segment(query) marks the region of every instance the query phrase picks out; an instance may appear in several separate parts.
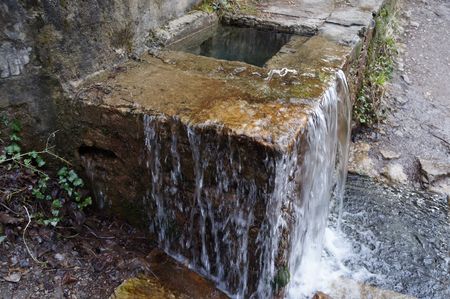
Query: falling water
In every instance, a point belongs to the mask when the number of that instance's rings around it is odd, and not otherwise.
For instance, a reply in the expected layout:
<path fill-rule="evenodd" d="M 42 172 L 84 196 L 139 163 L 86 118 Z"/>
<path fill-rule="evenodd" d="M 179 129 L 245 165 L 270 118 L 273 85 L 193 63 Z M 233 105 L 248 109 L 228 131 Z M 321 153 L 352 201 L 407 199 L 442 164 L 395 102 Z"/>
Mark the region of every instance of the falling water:
<path fill-rule="evenodd" d="M 289 266 L 292 276 L 292 280 L 288 288 L 287 298 L 300 298 L 308 296 L 314 291 L 320 267 L 320 261 L 324 243 L 325 231 L 327 224 L 330 203 L 332 195 L 341 207 L 346 177 L 350 135 L 351 105 L 346 79 L 343 72 L 338 72 L 336 81 L 326 92 L 322 101 L 316 110 L 313 117 L 309 119 L 307 140 L 308 149 L 303 158 L 303 163 L 300 170 L 302 182 L 301 199 L 293 202 L 296 219 L 296 224 L 292 234 L 292 246 Z"/>
<path fill-rule="evenodd" d="M 337 199 L 341 198 L 345 179 L 350 126 L 350 102 L 345 75 L 338 71 L 336 80 L 331 85 L 311 116 L 303 137 L 297 140 L 289 153 L 281 154 L 268 151 L 234 137 L 223 128 L 207 125 L 185 125 L 181 120 L 160 115 L 144 116 L 145 143 L 147 150 L 147 167 L 151 178 L 147 200 L 151 229 L 158 237 L 159 246 L 176 259 L 187 262 L 191 268 L 215 281 L 218 287 L 234 298 L 269 298 L 273 295 L 274 280 L 281 268 L 287 268 L 291 275 L 291 281 L 287 287 L 286 296 L 290 298 L 301 298 L 305 293 L 321 254 L 330 201 L 333 193 Z"/>

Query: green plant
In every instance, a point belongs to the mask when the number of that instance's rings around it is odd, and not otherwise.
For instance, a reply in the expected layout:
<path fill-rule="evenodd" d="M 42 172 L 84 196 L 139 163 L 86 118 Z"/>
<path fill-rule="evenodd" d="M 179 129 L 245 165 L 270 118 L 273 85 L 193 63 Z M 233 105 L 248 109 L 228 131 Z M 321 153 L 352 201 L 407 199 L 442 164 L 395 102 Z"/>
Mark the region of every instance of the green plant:
<path fill-rule="evenodd" d="M 368 50 L 368 58 L 367 67 L 361 88 L 358 94 L 353 111 L 353 119 L 362 126 L 369 126 L 378 122 L 382 118 L 381 111 L 381 99 L 384 95 L 385 85 L 392 77 L 394 69 L 394 58 L 397 53 L 395 40 L 393 37 L 393 29 L 395 22 L 394 6 L 386 6 L 381 9 L 375 20 L 375 24 L 374 35 Z"/>
<path fill-rule="evenodd" d="M 44 168 L 47 164 L 43 156 L 49 156 L 67 165 L 71 164 L 53 152 L 48 139 L 45 149 L 40 151 L 31 151 L 23 153 L 20 144 L 22 140 L 20 135 L 22 127 L 19 121 L 15 120 L 10 122 L 3 117 L 2 120 L 3 125 L 9 127 L 9 137 L 10 143 L 4 147 L 4 152 L 0 157 L 0 165 L 5 166 L 7 171 L 15 169 L 22 169 L 28 172 L 36 178 L 31 191 L 32 196 L 36 199 L 45 203 L 50 210 L 35 214 L 42 224 L 56 226 L 62 219 L 62 210 L 65 205 L 68 206 L 73 203 L 77 209 L 82 210 L 92 204 L 92 198 L 82 196 L 82 190 L 84 183 L 74 170 L 70 169 L 66 166 L 61 167 L 57 173 L 57 180 L 51 179 L 51 175 L 49 170 Z M 49 184 L 53 184 L 56 180 L 56 187 L 51 190 Z"/>
<path fill-rule="evenodd" d="M 276 293 L 283 288 L 289 283 L 290 279 L 290 273 L 288 268 L 286 267 L 280 267 L 282 268 L 278 269 L 276 276 L 275 276 L 272 284 L 273 286 L 273 288 Z"/>
<path fill-rule="evenodd" d="M 214 12 L 218 14 L 220 16 L 227 12 L 231 11 L 235 12 L 239 7 L 239 5 L 236 0 L 205 0 L 196 8 L 199 10 L 204 11 L 208 13 L 212 13 Z"/>

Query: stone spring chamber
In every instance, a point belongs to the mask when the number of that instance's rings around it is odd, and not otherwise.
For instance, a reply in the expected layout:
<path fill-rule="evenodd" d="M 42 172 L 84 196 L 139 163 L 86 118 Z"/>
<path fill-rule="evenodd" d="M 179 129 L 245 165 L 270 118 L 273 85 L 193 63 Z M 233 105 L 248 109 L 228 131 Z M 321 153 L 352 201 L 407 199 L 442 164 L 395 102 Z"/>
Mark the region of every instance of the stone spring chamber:
<path fill-rule="evenodd" d="M 215 282 L 218 287 L 234 298 L 267 298 L 282 294 L 293 298 L 312 262 L 319 260 L 330 201 L 333 194 L 339 199 L 345 180 L 352 101 L 359 85 L 371 34 L 372 11 L 378 11 L 382 1 L 368 1 L 347 7 L 324 1 L 297 1 L 293 8 L 285 7 L 282 1 L 256 7 L 256 12 L 225 15 L 222 19 L 224 25 L 257 28 L 253 33 L 236 34 L 233 44 L 209 33 L 221 30 L 228 34 L 227 27 L 218 27 L 217 17 L 203 12 L 195 12 L 169 22 L 164 28 L 155 28 L 148 44 L 152 52 L 78 81 L 65 73 L 58 74 L 64 91 L 53 93 L 55 125 L 62 130 L 57 136 L 59 150 L 75 160 L 84 169 L 99 206 L 136 224 L 148 224 L 163 250 L 176 259 L 188 263 L 191 268 Z M 282 40 L 273 50 L 257 61 L 248 61 L 267 46 L 257 36 L 261 30 L 276 32 L 273 41 Z M 244 57 L 237 57 L 219 50 L 234 48 L 234 53 L 251 53 Z M 349 22 L 344 13 L 349 10 L 356 11 L 356 17 Z"/>

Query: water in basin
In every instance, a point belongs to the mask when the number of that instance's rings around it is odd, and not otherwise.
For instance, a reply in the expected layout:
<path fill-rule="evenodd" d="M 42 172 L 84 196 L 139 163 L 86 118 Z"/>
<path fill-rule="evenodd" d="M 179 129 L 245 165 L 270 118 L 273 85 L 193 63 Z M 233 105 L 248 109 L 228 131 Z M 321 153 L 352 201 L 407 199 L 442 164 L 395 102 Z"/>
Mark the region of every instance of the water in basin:
<path fill-rule="evenodd" d="M 178 50 L 198 55 L 217 58 L 218 59 L 234 61 L 241 61 L 258 66 L 262 66 L 282 48 L 291 38 L 291 34 L 272 31 L 259 30 L 252 28 L 246 28 L 218 25 L 206 29 L 185 41 L 178 43 L 171 48 Z"/>

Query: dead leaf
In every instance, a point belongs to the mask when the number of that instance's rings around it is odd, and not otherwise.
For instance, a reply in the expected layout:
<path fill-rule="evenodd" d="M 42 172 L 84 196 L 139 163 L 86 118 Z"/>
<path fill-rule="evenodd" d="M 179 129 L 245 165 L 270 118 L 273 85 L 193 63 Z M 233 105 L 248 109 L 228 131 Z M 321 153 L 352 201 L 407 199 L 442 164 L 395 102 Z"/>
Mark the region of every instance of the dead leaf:
<path fill-rule="evenodd" d="M 63 285 L 71 284 L 76 282 L 78 281 L 76 277 L 72 276 L 69 272 L 66 272 L 63 277 L 62 282 Z"/>
<path fill-rule="evenodd" d="M 17 283 L 21 280 L 21 274 L 19 273 L 13 273 L 7 276 L 3 277 L 4 280 L 8 282 Z"/>
<path fill-rule="evenodd" d="M 7 224 L 16 224 L 22 221 L 21 220 L 21 219 L 13 217 L 4 212 L 0 212 L 0 223 Z"/>

